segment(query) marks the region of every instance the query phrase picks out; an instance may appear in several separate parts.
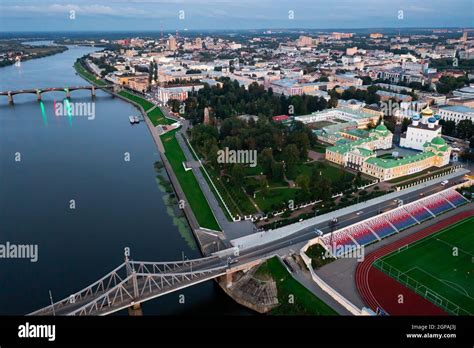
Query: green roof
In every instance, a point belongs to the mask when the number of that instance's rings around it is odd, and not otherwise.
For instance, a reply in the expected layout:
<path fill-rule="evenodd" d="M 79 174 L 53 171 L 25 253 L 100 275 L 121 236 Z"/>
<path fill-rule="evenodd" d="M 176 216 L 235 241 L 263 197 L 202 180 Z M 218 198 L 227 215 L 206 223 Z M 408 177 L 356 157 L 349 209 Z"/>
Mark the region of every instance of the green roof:
<path fill-rule="evenodd" d="M 373 151 L 360 147 L 358 147 L 357 150 L 359 150 L 360 154 L 365 157 L 367 157 L 373 155 L 374 153 Z"/>
<path fill-rule="evenodd" d="M 377 139 L 376 137 L 372 137 L 363 138 L 343 144 L 335 146 L 329 147 L 326 149 L 328 150 L 342 154 L 344 154 L 352 150 L 353 149 L 362 145 L 369 141 L 373 141 Z"/>
<path fill-rule="evenodd" d="M 432 151 L 425 151 L 427 152 L 422 152 L 414 155 L 405 157 L 401 159 L 389 159 L 373 158 L 369 158 L 366 162 L 386 169 L 400 166 L 415 162 L 431 157 L 435 155 Z"/>
<path fill-rule="evenodd" d="M 365 138 L 369 137 L 369 132 L 365 130 L 359 129 L 351 129 L 344 132 L 346 133 L 355 136 L 359 138 Z"/>
<path fill-rule="evenodd" d="M 445 145 L 446 143 L 444 139 L 440 137 L 436 137 L 434 138 L 433 138 L 431 142 L 432 144 L 441 145 Z"/>
<path fill-rule="evenodd" d="M 377 131 L 387 131 L 388 129 L 385 125 L 381 124 L 379 125 L 375 128 Z"/>

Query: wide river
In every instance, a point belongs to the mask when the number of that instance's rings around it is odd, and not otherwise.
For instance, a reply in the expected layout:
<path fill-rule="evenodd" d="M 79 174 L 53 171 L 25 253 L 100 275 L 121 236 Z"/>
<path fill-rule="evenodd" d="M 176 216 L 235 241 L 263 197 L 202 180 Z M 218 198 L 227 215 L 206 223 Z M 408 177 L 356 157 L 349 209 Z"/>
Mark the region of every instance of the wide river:
<path fill-rule="evenodd" d="M 85 287 L 110 271 L 122 262 L 124 247 L 130 247 L 132 259 L 148 261 L 167 261 L 198 257 L 200 253 L 190 229 L 169 202 L 169 195 L 160 184 L 154 164 L 160 157 L 145 124 L 129 125 L 128 116 L 139 114 L 132 105 L 99 91 L 94 103 L 88 106 L 96 113 L 82 116 L 56 116 L 53 103 L 62 103 L 66 93 L 56 92 L 44 93 L 42 103 L 38 102 L 35 95 L 16 95 L 14 107 L 9 105 L 6 97 L 0 97 L 0 243 L 38 245 L 38 261 L 33 263 L 28 259 L 0 258 L 0 315 L 25 314 L 50 304 L 49 291 L 55 301 Z M 96 49 L 84 47 L 70 47 L 68 51 L 49 57 L 27 61 L 18 66 L 0 68 L 0 91 L 36 88 L 88 85 L 74 71 L 73 64 L 76 59 Z M 246 314 L 250 313 L 232 301 L 212 280 L 143 304 L 143 314 Z M 71 103 L 92 103 L 89 91 L 74 91 L 72 95 Z M 185 295 L 184 305 L 179 301 L 181 293 Z M 127 152 L 130 160 L 126 161 Z"/>

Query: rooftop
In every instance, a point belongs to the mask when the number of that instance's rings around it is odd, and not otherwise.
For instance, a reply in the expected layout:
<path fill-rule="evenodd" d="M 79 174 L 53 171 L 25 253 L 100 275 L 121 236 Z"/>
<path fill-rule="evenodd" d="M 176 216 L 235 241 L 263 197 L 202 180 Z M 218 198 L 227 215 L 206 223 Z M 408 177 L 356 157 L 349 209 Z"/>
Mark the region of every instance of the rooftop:
<path fill-rule="evenodd" d="M 431 151 L 427 151 L 423 152 L 417 154 L 405 157 L 401 159 L 391 159 L 373 158 L 369 158 L 366 162 L 386 169 L 393 168 L 416 162 L 436 155 Z"/>
<path fill-rule="evenodd" d="M 465 113 L 474 113 L 474 108 L 466 107 L 468 106 L 458 105 L 447 105 L 445 106 L 440 106 L 439 109 L 446 110 L 454 112 Z"/>

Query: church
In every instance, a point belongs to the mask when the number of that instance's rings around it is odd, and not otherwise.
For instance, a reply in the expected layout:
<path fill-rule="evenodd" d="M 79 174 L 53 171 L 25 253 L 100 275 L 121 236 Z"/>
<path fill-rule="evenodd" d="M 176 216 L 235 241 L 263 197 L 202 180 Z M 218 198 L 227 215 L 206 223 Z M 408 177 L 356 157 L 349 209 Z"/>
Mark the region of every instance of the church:
<path fill-rule="evenodd" d="M 403 147 L 423 151 L 424 149 L 424 145 L 426 142 L 430 142 L 437 137 L 441 137 L 441 125 L 439 125 L 440 115 L 433 115 L 433 111 L 428 107 L 422 110 L 420 115 L 417 114 L 412 117 L 412 123 L 408 127 L 406 133 L 402 134 L 400 140 L 400 146 Z"/>

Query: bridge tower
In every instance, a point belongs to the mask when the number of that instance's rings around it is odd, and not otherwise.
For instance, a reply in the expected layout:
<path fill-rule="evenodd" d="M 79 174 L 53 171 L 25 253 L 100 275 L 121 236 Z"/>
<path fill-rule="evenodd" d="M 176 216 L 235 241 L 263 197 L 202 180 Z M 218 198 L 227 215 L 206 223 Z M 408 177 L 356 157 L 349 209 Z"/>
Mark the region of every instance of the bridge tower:
<path fill-rule="evenodd" d="M 9 90 L 8 95 L 8 101 L 10 105 L 13 105 L 14 103 L 13 96 L 11 92 Z"/>
<path fill-rule="evenodd" d="M 66 98 L 69 99 L 71 98 L 71 96 L 69 88 L 65 88 L 66 94 Z"/>
<path fill-rule="evenodd" d="M 95 86 L 92 86 L 91 91 L 91 95 L 93 99 L 96 97 L 96 93 Z"/>
<path fill-rule="evenodd" d="M 134 299 L 138 299 L 139 297 L 139 292 L 138 287 L 137 276 L 136 272 L 134 268 L 130 266 L 129 259 L 129 252 L 128 249 L 125 253 L 125 260 L 126 266 L 127 276 L 132 275 L 132 280 L 131 280 L 133 287 L 133 293 Z M 142 310 L 141 305 L 139 302 L 128 307 L 128 312 L 130 316 L 142 316 L 143 314 Z"/>
<path fill-rule="evenodd" d="M 38 89 L 36 91 L 37 100 L 39 103 L 42 99 L 41 91 Z"/>

